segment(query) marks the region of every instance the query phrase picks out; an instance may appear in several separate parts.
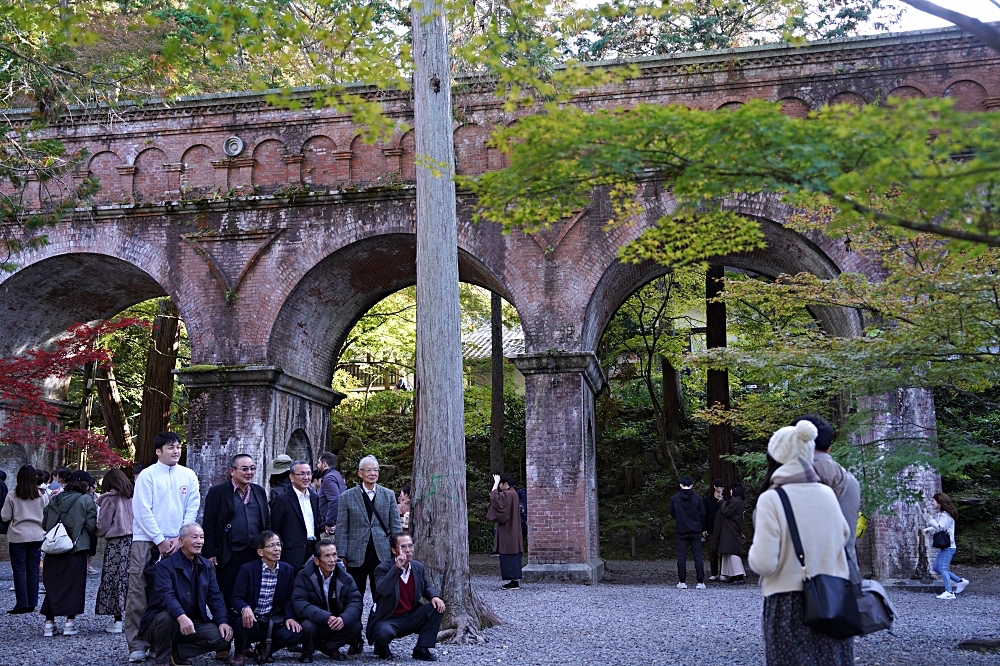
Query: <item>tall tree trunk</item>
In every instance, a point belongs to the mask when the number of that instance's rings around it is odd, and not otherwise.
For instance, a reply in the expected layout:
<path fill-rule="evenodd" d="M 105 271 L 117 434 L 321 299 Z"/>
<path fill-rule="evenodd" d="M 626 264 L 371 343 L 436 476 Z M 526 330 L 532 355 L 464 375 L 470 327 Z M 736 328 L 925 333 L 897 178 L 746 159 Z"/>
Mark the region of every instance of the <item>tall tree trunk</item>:
<path fill-rule="evenodd" d="M 135 463 L 142 465 L 152 464 L 156 459 L 153 441 L 158 433 L 168 430 L 170 425 L 174 379 L 173 371 L 176 363 L 180 337 L 179 320 L 179 311 L 169 298 L 164 298 L 159 303 L 157 316 L 154 320 L 147 360 L 138 432 L 135 446 L 136 450 Z"/>
<path fill-rule="evenodd" d="M 443 6 L 434 0 L 412 6 L 414 116 L 417 161 L 416 218 L 416 283 L 417 325 L 415 400 L 416 418 L 411 528 L 419 557 L 447 605 L 440 638 L 460 642 L 483 641 L 479 629 L 499 623 L 499 619 L 472 590 L 470 577 L 466 480 L 462 355 L 460 326 L 456 199 L 453 179 L 454 161 L 448 32 Z"/>
<path fill-rule="evenodd" d="M 97 387 L 100 406 L 108 437 L 111 447 L 119 451 L 127 451 L 125 458 L 135 458 L 135 449 L 127 419 L 121 400 L 113 369 L 110 365 L 107 369 L 97 368 Z"/>
<path fill-rule="evenodd" d="M 502 329 L 502 304 L 501 297 L 496 293 L 492 293 L 491 298 L 491 382 L 492 388 L 491 399 L 490 440 L 490 466 L 493 474 L 500 474 L 504 472 L 504 457 L 503 444 L 504 422 L 504 363 Z"/>
<path fill-rule="evenodd" d="M 667 434 L 674 439 L 679 435 L 681 425 L 684 419 L 683 394 L 679 375 L 667 357 L 661 355 L 661 375 L 663 407 L 665 414 Z"/>
<path fill-rule="evenodd" d="M 706 276 L 706 345 L 708 349 L 726 347 L 726 310 L 724 302 L 711 302 L 724 291 L 724 266 L 710 266 Z M 728 486 L 737 481 L 736 466 L 720 457 L 734 452 L 731 427 L 728 423 L 709 425 L 709 440 L 710 472 L 712 479 L 722 479 Z M 725 409 L 729 408 L 730 399 L 728 379 L 728 370 L 709 370 L 707 381 L 707 402 L 709 406 L 718 405 Z"/>
<path fill-rule="evenodd" d="M 96 362 L 92 361 L 85 364 L 83 375 L 83 391 L 79 415 L 79 425 L 81 430 L 89 431 L 91 426 L 91 419 L 93 408 L 93 392 L 96 370 L 97 366 Z M 86 448 L 82 448 L 79 452 L 78 465 L 78 469 L 86 469 Z"/>

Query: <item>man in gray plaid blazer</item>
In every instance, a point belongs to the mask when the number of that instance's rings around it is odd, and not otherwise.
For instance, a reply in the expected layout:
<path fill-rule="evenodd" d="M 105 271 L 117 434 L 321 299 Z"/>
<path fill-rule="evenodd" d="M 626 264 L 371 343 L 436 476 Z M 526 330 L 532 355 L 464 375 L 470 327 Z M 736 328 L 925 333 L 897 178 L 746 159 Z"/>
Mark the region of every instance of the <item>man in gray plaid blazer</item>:
<path fill-rule="evenodd" d="M 374 578 L 375 570 L 381 562 L 393 560 L 389 541 L 392 535 L 401 532 L 398 510 L 395 495 L 392 491 L 377 484 L 379 472 L 378 460 L 373 456 L 366 456 L 359 461 L 358 472 L 362 484 L 346 490 L 340 497 L 334 540 L 341 558 L 363 597 L 365 592 L 366 579 L 370 579 L 374 597 L 375 582 Z M 360 634 L 349 649 L 348 654 L 360 654 L 362 650 Z"/>

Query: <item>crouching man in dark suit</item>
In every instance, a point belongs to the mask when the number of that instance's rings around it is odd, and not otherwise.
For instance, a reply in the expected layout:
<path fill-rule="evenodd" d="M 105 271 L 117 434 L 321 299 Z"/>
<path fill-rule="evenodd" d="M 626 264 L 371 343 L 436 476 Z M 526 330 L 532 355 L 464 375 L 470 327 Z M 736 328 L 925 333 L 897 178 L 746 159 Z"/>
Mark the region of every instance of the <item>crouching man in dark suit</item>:
<path fill-rule="evenodd" d="M 153 596 L 140 624 L 138 635 L 152 647 L 155 666 L 171 664 L 178 666 L 189 666 L 193 657 L 211 651 L 228 653 L 232 634 L 225 605 L 211 563 L 200 554 L 204 543 L 204 532 L 199 524 L 189 524 L 181 527 L 178 538 L 178 550 L 155 565 Z"/>
<path fill-rule="evenodd" d="M 394 559 L 380 564 L 375 571 L 376 604 L 369 618 L 367 628 L 368 641 L 373 644 L 377 655 L 381 659 L 390 659 L 395 656 L 388 650 L 391 640 L 415 633 L 420 634 L 412 654 L 414 659 L 436 662 L 437 656 L 429 650 L 435 646 L 445 605 L 430 582 L 426 579 L 424 567 L 421 563 L 412 559 L 413 545 L 411 537 L 406 534 L 395 534 L 391 540 L 391 551 Z M 424 604 L 421 599 L 427 599 L 430 603 Z"/>
<path fill-rule="evenodd" d="M 302 654 L 300 661 L 311 664 L 315 641 L 321 645 L 320 651 L 335 661 L 344 661 L 348 658 L 338 650 L 360 634 L 363 600 L 352 578 L 343 567 L 338 565 L 337 546 L 331 541 L 322 540 L 316 543 L 313 557 L 296 576 L 292 597 L 292 607 L 303 628 Z"/>
<path fill-rule="evenodd" d="M 288 563 L 280 561 L 282 545 L 279 535 L 269 530 L 258 534 L 253 544 L 261 560 L 244 563 L 237 574 L 232 596 L 232 609 L 238 617 L 234 623 L 235 649 L 232 666 L 243 666 L 244 655 L 251 642 L 258 641 L 256 652 L 259 658 L 267 659 L 277 650 L 304 642 L 312 642 L 312 636 L 293 618 L 292 596 L 295 574 L 294 568 Z"/>

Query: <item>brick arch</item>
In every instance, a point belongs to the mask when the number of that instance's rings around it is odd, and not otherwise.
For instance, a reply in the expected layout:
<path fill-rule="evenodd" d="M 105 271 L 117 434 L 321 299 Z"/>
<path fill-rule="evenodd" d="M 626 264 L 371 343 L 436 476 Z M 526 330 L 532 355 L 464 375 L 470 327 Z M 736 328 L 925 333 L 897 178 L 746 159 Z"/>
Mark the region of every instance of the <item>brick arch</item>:
<path fill-rule="evenodd" d="M 300 378 L 321 386 L 329 386 L 337 360 L 336 355 L 344 339 L 360 318 L 383 298 L 415 283 L 416 238 L 414 234 L 397 232 L 371 236 L 342 247 L 315 264 L 296 284 L 282 304 L 270 334 L 267 354 L 269 362 Z M 461 280 L 496 291 L 513 304 L 509 291 L 490 269 L 467 250 L 459 248 L 459 274 Z"/>
<path fill-rule="evenodd" d="M 98 181 L 100 188 L 98 192 L 91 197 L 94 202 L 100 204 L 112 204 L 120 202 L 129 197 L 124 188 L 123 180 L 117 168 L 125 165 L 122 160 L 115 151 L 102 151 L 93 156 L 88 165 L 88 171 L 90 176 Z"/>
<path fill-rule="evenodd" d="M 851 104 L 860 107 L 865 105 L 866 101 L 864 97 L 856 92 L 848 91 L 843 91 L 833 96 L 830 101 L 830 105 L 839 104 Z"/>
<path fill-rule="evenodd" d="M 486 130 L 478 124 L 465 124 L 456 129 L 453 136 L 456 165 L 456 174 L 461 175 L 475 175 L 483 173 L 489 169 L 488 152 L 486 144 L 488 137 Z"/>
<path fill-rule="evenodd" d="M 888 93 L 887 97 L 894 97 L 903 99 L 916 98 L 923 98 L 927 96 L 922 90 L 914 86 L 904 85 L 895 88 Z"/>
<path fill-rule="evenodd" d="M 732 111 L 737 109 L 744 105 L 744 101 L 735 100 L 731 100 L 723 103 L 717 106 L 714 110 L 723 110 Z"/>
<path fill-rule="evenodd" d="M 351 142 L 350 180 L 353 185 L 357 186 L 372 185 L 376 184 L 387 175 L 386 157 L 383 151 L 385 147 L 382 143 L 371 144 L 366 142 L 364 135 L 359 135 Z"/>
<path fill-rule="evenodd" d="M 212 162 L 215 158 L 215 153 L 209 146 L 202 144 L 195 144 L 186 150 L 181 159 L 183 166 L 180 182 L 181 191 L 186 198 L 191 198 L 206 194 L 217 188 L 215 169 Z"/>
<path fill-rule="evenodd" d="M 943 97 L 955 98 L 955 110 L 965 112 L 980 112 L 986 110 L 984 102 L 989 96 L 986 90 L 982 85 L 975 81 L 969 80 L 961 80 L 951 83 L 944 92 Z"/>
<path fill-rule="evenodd" d="M 252 154 L 254 161 L 251 174 L 251 183 L 255 190 L 263 194 L 269 194 L 287 182 L 285 165 L 283 159 L 288 152 L 286 147 L 280 140 L 271 138 L 260 142 L 255 146 Z"/>
<path fill-rule="evenodd" d="M 798 118 L 806 118 L 810 112 L 811 108 L 808 102 L 798 97 L 786 97 L 778 100 L 781 112 L 788 116 Z"/>
<path fill-rule="evenodd" d="M 340 182 L 344 182 L 348 178 L 342 178 L 335 157 L 337 146 L 336 141 L 325 135 L 314 135 L 304 142 L 302 149 L 303 159 L 301 166 L 301 173 L 302 183 L 309 188 L 319 190 L 334 188 Z"/>
<path fill-rule="evenodd" d="M 165 200 L 165 194 L 169 188 L 166 169 L 167 157 L 164 151 L 153 146 L 143 151 L 136 156 L 134 163 L 136 169 L 133 179 L 133 193 L 136 200 L 147 203 L 154 202 L 161 202 Z"/>

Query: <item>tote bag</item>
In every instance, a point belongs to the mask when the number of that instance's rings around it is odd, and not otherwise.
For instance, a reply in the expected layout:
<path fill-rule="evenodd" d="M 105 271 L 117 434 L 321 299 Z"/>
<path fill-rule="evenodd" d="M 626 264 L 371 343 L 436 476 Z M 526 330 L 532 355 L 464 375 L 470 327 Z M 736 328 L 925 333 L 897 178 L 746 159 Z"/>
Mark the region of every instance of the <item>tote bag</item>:
<path fill-rule="evenodd" d="M 75 505 L 75 501 L 63 511 L 59 513 L 57 523 L 44 535 L 41 547 L 41 551 L 46 554 L 55 555 L 64 554 L 73 550 L 76 544 L 76 540 L 71 539 L 62 520 L 67 511 Z"/>

